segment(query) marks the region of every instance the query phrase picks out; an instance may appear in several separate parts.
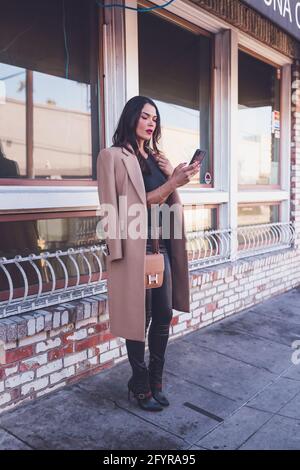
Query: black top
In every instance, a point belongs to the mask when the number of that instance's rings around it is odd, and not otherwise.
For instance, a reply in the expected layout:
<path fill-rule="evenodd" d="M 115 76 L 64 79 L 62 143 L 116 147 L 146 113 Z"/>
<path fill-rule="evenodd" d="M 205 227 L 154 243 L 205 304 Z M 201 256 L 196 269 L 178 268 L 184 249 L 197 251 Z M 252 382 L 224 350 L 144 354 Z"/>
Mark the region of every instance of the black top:
<path fill-rule="evenodd" d="M 159 167 L 155 158 L 151 152 L 150 152 L 145 160 L 152 174 L 142 173 L 144 182 L 145 189 L 146 193 L 155 189 L 163 184 L 167 181 L 167 177 L 165 175 Z M 148 208 L 148 237 L 150 233 L 151 221 L 151 208 Z M 160 210 L 159 215 L 159 226 L 162 227 L 162 215 Z"/>

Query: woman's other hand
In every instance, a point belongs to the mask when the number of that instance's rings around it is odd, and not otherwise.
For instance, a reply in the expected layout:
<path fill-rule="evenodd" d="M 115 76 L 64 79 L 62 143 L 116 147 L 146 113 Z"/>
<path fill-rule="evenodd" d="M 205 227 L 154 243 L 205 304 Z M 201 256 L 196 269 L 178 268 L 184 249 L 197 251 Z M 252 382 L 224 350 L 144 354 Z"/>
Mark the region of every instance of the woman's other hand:
<path fill-rule="evenodd" d="M 156 153 L 158 154 L 154 154 L 154 156 L 157 162 L 159 167 L 167 177 L 169 177 L 173 174 L 174 170 L 174 169 L 171 163 L 167 157 L 162 153 Z"/>

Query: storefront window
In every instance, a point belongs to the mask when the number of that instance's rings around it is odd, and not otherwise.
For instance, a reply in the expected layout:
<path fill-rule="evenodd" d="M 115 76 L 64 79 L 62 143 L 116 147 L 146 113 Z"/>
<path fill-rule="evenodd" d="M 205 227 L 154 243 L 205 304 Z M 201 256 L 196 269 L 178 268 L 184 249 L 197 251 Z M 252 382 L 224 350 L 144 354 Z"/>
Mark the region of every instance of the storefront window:
<path fill-rule="evenodd" d="M 164 151 L 174 167 L 183 161 L 189 162 L 196 148 L 206 149 L 207 155 L 201 167 L 201 174 L 193 177 L 189 184 L 191 186 L 200 184 L 207 187 L 212 185 L 211 118 L 211 65 L 212 49 L 211 38 L 185 29 L 157 15 L 139 13 L 138 18 L 139 65 L 139 93 L 153 99 L 157 105 L 161 115 L 162 133 L 160 148 Z"/>
<path fill-rule="evenodd" d="M 0 82 L 1 86 L 0 111 L 0 178 L 13 178 L 25 175 L 26 171 L 26 73 L 25 69 L 18 67 L 4 64 L 0 64 Z"/>
<path fill-rule="evenodd" d="M 240 185 L 273 185 L 278 186 L 280 182 L 279 166 L 280 156 L 280 69 L 266 63 L 239 50 L 238 75 L 238 169 L 238 180 Z"/>
<path fill-rule="evenodd" d="M 91 55 L 91 45 L 95 43 L 95 31 L 91 26 L 91 8 L 97 9 L 97 4 L 80 0 L 54 0 L 50 2 L 11 0 L 5 0 L 1 6 L 0 29 L 0 134 L 1 151 L 0 160 L 0 178 L 59 179 L 73 178 L 90 179 L 95 176 L 95 163 L 98 152 L 96 143 L 100 137 L 92 136 L 92 113 L 91 83 L 95 80 L 94 66 L 90 63 L 97 60 L 97 51 L 95 47 Z"/>
<path fill-rule="evenodd" d="M 249 204 L 245 205 L 238 205 L 238 226 L 255 225 L 275 223 L 279 221 L 280 213 L 279 215 L 280 208 L 279 204 Z"/>
<path fill-rule="evenodd" d="M 13 258 L 18 255 L 25 257 L 34 254 L 38 255 L 44 252 L 53 253 L 57 250 L 66 251 L 71 248 L 89 247 L 101 243 L 97 233 L 97 225 L 100 218 L 94 215 L 75 214 L 70 215 L 54 214 L 47 214 L 23 215 L 21 220 L 11 220 L 12 216 L 7 217 L 6 221 L 0 222 L 0 257 Z M 42 259 L 35 262 L 41 273 L 45 286 L 44 290 L 51 289 L 52 283 L 52 275 L 48 265 Z M 24 288 L 24 280 L 22 274 L 15 264 L 8 264 L 7 269 L 12 277 L 15 288 Z M 36 272 L 28 261 L 21 263 L 30 286 L 36 286 L 38 281 Z M 69 285 L 75 284 L 77 274 L 73 261 L 67 256 L 62 256 L 69 274 Z M 54 258 L 49 259 L 54 270 L 57 281 L 64 280 L 64 272 L 60 262 Z M 96 276 L 99 271 L 99 266 L 92 253 L 85 253 L 92 268 L 92 273 Z M 88 276 L 87 265 L 83 257 L 76 255 L 80 268 L 80 276 Z M 8 283 L 6 275 L 0 269 L 0 293 L 8 291 Z M 101 260 L 103 272 L 106 268 L 105 255 L 98 253 Z"/>
<path fill-rule="evenodd" d="M 77 178 L 89 178 L 92 174 L 91 141 L 91 120 L 90 85 L 36 72 L 33 75 L 34 125 L 33 154 L 35 177 L 58 179 L 70 177 Z"/>
<path fill-rule="evenodd" d="M 217 207 L 195 204 L 191 204 L 187 205 L 184 205 L 184 212 L 185 228 L 187 233 L 208 230 L 212 230 L 217 229 L 217 221 L 218 211 Z"/>

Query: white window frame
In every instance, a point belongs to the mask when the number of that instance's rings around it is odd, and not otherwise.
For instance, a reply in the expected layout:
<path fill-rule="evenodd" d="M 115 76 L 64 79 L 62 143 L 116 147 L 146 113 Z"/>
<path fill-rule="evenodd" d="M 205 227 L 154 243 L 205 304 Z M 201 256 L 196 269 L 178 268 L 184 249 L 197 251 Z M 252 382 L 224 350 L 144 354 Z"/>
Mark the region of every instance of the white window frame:
<path fill-rule="evenodd" d="M 219 211 L 219 218 L 220 228 L 237 229 L 237 212 L 238 204 L 244 202 L 265 202 L 281 201 L 281 222 L 290 222 L 290 173 L 291 125 L 290 121 L 291 111 L 291 66 L 292 60 L 288 57 L 255 39 L 232 25 L 195 5 L 183 0 L 178 0 L 164 8 L 187 21 L 216 35 L 215 40 L 214 101 L 214 162 L 215 188 L 179 188 L 182 204 L 198 203 L 203 204 L 220 204 Z M 238 83 L 238 51 L 239 45 L 244 46 L 282 68 L 281 89 L 285 91 L 282 95 L 281 162 L 281 190 L 238 190 L 237 169 L 237 137 Z M 138 42 L 137 12 L 125 9 L 125 21 L 126 61 L 127 65 L 126 76 L 126 100 L 139 94 Z M 125 0 L 128 6 L 137 7 L 137 1 Z M 165 0 L 151 0 L 153 4 L 160 5 L 165 4 Z M 236 246 L 232 246 L 232 260 L 236 255 Z"/>

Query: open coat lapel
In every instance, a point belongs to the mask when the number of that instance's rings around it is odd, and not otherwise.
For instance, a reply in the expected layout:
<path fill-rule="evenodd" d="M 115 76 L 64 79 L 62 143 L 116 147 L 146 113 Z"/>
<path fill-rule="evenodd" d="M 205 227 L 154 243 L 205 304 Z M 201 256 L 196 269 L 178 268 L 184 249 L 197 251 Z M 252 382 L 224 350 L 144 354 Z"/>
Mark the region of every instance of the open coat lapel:
<path fill-rule="evenodd" d="M 124 155 L 122 159 L 133 185 L 134 185 L 135 189 L 141 200 L 145 205 L 147 204 L 146 199 L 146 193 L 143 179 L 138 160 L 134 153 L 130 152 L 126 148 L 122 147 L 122 151 Z"/>

